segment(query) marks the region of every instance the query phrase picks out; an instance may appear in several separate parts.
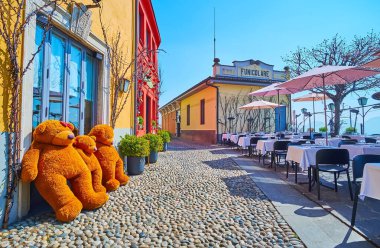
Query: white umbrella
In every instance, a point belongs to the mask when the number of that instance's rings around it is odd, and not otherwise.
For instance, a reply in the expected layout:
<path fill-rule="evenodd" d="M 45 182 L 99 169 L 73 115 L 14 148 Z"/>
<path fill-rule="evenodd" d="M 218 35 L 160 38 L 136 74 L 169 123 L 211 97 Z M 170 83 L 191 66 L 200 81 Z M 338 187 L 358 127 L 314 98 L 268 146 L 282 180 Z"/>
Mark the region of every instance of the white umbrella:
<path fill-rule="evenodd" d="M 294 90 L 282 87 L 281 88 L 282 83 L 274 83 L 270 85 L 253 92 L 249 93 L 249 95 L 266 97 L 273 96 L 277 95 L 277 100 L 278 106 L 276 107 L 280 107 L 280 104 L 279 95 L 293 94 L 294 93 L 299 92 L 299 90 Z M 280 116 L 281 118 L 280 112 L 278 116 L 279 124 L 279 128 L 281 123 Z"/>
<path fill-rule="evenodd" d="M 268 109 L 274 108 L 280 106 L 282 106 L 281 105 L 274 103 L 262 100 L 257 100 L 259 101 L 254 101 L 250 103 L 243 106 L 240 106 L 239 109 L 250 110 L 255 110 Z M 260 128 L 260 118 L 258 118 L 258 125 Z M 259 115 L 260 117 L 260 113 L 259 111 Z"/>
<path fill-rule="evenodd" d="M 379 73 L 379 72 L 363 68 L 352 66 L 334 66 L 328 65 L 314 68 L 306 72 L 301 75 L 290 80 L 282 84 L 281 87 L 298 90 L 306 90 L 315 88 L 319 87 L 323 87 L 324 97 L 324 107 L 325 127 L 327 127 L 327 120 L 326 93 L 325 85 L 336 85 L 349 83 L 354 82 L 366 77 L 375 75 Z M 326 132 L 326 145 L 328 141 L 327 129 Z"/>
<path fill-rule="evenodd" d="M 294 102 L 305 102 L 312 101 L 313 103 L 313 109 L 314 129 L 315 131 L 315 101 L 322 101 L 324 98 L 324 94 L 312 93 L 310 93 L 303 96 L 299 97 L 293 99 Z M 326 101 L 327 100 L 330 98 L 326 97 Z"/>

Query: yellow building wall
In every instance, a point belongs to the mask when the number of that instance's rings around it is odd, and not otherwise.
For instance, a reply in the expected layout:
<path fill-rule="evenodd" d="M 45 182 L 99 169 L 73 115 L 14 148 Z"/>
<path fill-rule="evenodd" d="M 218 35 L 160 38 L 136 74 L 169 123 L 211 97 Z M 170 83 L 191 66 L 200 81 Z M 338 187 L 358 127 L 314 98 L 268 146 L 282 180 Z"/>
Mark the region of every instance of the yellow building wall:
<path fill-rule="evenodd" d="M 253 110 L 251 111 L 238 109 L 238 107 L 245 105 L 253 101 L 262 99 L 269 102 L 278 103 L 277 96 L 264 97 L 249 96 L 248 94 L 263 87 L 260 86 L 230 85 L 225 84 L 214 84 L 219 87 L 220 100 L 219 101 L 219 133 L 228 132 L 240 132 L 255 131 L 259 129 L 263 126 L 264 120 L 263 122 L 264 117 L 270 117 L 270 125 L 273 132 L 274 128 L 274 110 L 272 109 L 257 111 L 259 110 Z M 280 103 L 286 105 L 290 103 L 287 95 L 280 95 Z M 248 117 L 253 117 L 253 122 L 251 127 L 248 126 Z M 227 118 L 230 117 L 236 118 L 230 122 Z M 290 114 L 288 110 L 287 115 L 288 122 Z M 232 128 L 230 130 L 230 123 L 232 124 Z"/>
<path fill-rule="evenodd" d="M 209 87 L 205 89 L 182 100 L 181 103 L 181 130 L 216 130 L 216 88 Z M 205 124 L 201 125 L 200 122 L 200 101 L 205 98 Z M 190 125 L 187 125 L 187 105 L 190 105 Z"/>
<path fill-rule="evenodd" d="M 124 49 L 124 53 L 127 57 L 126 62 L 129 63 L 133 62 L 134 54 L 134 42 L 136 37 L 134 28 L 135 24 L 135 1 L 127 0 L 108 0 L 101 2 L 102 6 L 102 10 L 103 22 L 107 28 L 108 41 L 111 40 L 113 35 L 114 37 L 119 30 L 121 34 L 121 40 Z M 127 75 L 127 79 L 131 82 L 130 86 L 130 90 L 127 102 L 116 123 L 115 128 L 133 128 L 134 116 L 134 89 L 132 79 L 132 71 L 134 67 L 131 68 Z M 93 9 L 92 22 L 93 20 L 91 32 L 95 35 L 103 41 L 103 35 L 100 22 L 98 9 Z M 89 4 L 93 4 L 92 0 L 86 0 L 85 3 Z M 111 108 L 111 103 L 109 107 Z"/>

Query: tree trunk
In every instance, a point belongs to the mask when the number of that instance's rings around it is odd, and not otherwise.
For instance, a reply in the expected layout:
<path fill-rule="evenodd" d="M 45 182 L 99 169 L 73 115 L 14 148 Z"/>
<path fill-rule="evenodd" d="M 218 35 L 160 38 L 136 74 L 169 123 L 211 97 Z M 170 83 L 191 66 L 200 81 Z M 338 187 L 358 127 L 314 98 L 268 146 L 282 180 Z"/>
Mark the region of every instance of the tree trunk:
<path fill-rule="evenodd" d="M 341 117 L 341 105 L 342 99 L 333 99 L 333 102 L 335 106 L 334 117 L 334 133 L 335 135 L 339 135 L 340 131 L 341 123 L 340 121 Z"/>

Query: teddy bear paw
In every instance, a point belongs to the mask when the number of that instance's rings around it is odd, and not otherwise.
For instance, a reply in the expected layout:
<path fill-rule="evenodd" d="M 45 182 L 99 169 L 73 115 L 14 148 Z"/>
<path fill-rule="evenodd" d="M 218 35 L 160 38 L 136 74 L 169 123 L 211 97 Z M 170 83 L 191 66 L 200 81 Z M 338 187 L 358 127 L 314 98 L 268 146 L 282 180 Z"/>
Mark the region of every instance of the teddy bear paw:
<path fill-rule="evenodd" d="M 57 210 L 56 213 L 56 218 L 60 221 L 64 222 L 68 222 L 73 220 L 78 216 L 81 211 L 83 207 L 82 203 L 78 200 L 77 199 L 73 199 L 73 200 Z"/>
<path fill-rule="evenodd" d="M 106 192 L 106 188 L 102 185 L 95 185 L 94 187 L 94 191 L 98 193 L 99 192 L 107 193 Z"/>
<path fill-rule="evenodd" d="M 107 191 L 115 191 L 120 186 L 120 182 L 118 180 L 114 179 L 111 179 L 105 183 L 105 188 L 106 186 Z"/>
<path fill-rule="evenodd" d="M 84 209 L 89 210 L 97 209 L 103 205 L 108 201 L 109 197 L 105 192 L 98 192 L 100 193 L 96 193 L 90 197 L 87 198 L 82 200 L 83 206 Z"/>

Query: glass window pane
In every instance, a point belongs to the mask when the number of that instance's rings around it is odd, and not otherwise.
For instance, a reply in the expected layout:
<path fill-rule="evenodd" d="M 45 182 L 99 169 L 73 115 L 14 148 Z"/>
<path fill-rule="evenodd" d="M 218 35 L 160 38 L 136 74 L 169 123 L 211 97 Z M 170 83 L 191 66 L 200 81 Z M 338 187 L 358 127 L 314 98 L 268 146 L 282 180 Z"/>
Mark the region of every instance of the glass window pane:
<path fill-rule="evenodd" d="M 43 65 L 44 61 L 43 57 L 44 55 L 44 51 L 43 46 L 38 55 L 36 55 L 34 63 L 35 67 L 34 69 L 33 90 L 33 128 L 35 128 L 41 121 L 41 114 L 42 94 L 42 87 L 43 69 Z M 42 27 L 38 25 L 37 26 L 36 30 L 35 45 L 36 52 L 41 43 L 43 38 L 43 34 L 44 32 Z"/>
<path fill-rule="evenodd" d="M 50 71 L 49 75 L 50 79 L 49 92 L 49 119 L 62 120 L 63 116 L 63 94 L 64 84 L 65 62 L 65 53 L 66 47 L 64 39 L 52 33 L 51 43 L 50 66 Z"/>
<path fill-rule="evenodd" d="M 69 93 L 69 120 L 79 131 L 80 113 L 80 104 L 81 84 L 82 62 L 82 53 L 81 49 L 73 46 L 71 48 L 71 55 L 69 71 L 70 80 Z"/>
<path fill-rule="evenodd" d="M 95 61 L 93 57 L 88 54 L 86 56 L 86 86 L 85 93 L 84 114 L 84 133 L 89 133 L 89 132 L 93 126 L 93 115 L 94 101 L 95 77 Z"/>

